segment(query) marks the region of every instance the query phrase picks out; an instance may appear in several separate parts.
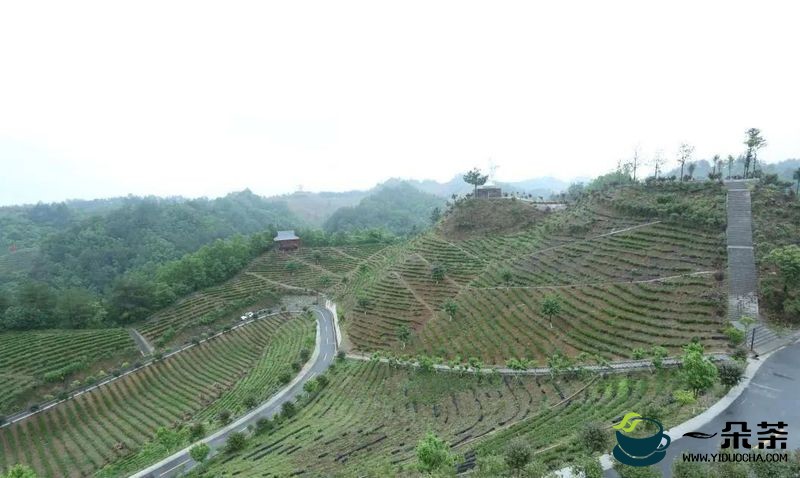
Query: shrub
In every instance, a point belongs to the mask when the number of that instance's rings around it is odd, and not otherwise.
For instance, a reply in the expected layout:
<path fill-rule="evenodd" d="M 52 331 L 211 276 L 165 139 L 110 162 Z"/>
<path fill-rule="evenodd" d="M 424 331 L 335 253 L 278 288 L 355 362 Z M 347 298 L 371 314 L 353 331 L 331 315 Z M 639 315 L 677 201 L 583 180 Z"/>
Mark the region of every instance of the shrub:
<path fill-rule="evenodd" d="M 632 349 L 632 357 L 637 360 L 643 359 L 645 357 L 646 353 L 644 349 L 639 347 L 640 348 L 636 348 Z"/>
<path fill-rule="evenodd" d="M 281 410 L 281 415 L 287 419 L 292 417 L 297 414 L 297 409 L 295 403 L 290 401 L 282 403 Z"/>
<path fill-rule="evenodd" d="M 677 458 L 672 464 L 672 474 L 673 478 L 706 478 L 711 474 L 707 464 L 696 462 L 687 462 Z"/>
<path fill-rule="evenodd" d="M 325 387 L 329 384 L 329 380 L 327 376 L 325 375 L 321 375 L 317 377 L 317 381 L 320 388 L 324 388 Z"/>
<path fill-rule="evenodd" d="M 455 463 L 455 456 L 451 453 L 449 444 L 431 432 L 428 432 L 425 437 L 418 441 L 416 448 L 417 462 L 418 469 L 423 472 L 432 472 L 444 469 L 451 466 Z"/>
<path fill-rule="evenodd" d="M 218 412 L 217 417 L 218 421 L 223 425 L 228 424 L 231 418 L 231 413 L 228 409 L 223 409 Z"/>
<path fill-rule="evenodd" d="M 503 476 L 507 476 L 508 467 L 503 457 L 496 455 L 486 455 L 478 458 L 477 463 L 477 471 L 472 475 L 478 478 L 495 478 Z"/>
<path fill-rule="evenodd" d="M 205 436 L 206 432 L 205 425 L 201 422 L 195 422 L 190 425 L 189 429 L 190 437 L 190 441 L 194 442 L 201 438 Z"/>
<path fill-rule="evenodd" d="M 256 423 L 256 434 L 262 434 L 267 433 L 273 430 L 275 425 L 274 425 L 273 421 L 268 418 L 260 418 Z"/>
<path fill-rule="evenodd" d="M 735 349 L 731 355 L 735 360 L 740 361 L 744 361 L 746 360 L 748 356 L 748 351 L 745 349 L 740 347 Z"/>
<path fill-rule="evenodd" d="M 768 460 L 760 461 L 755 461 L 750 463 L 750 468 L 755 478 L 772 478 L 797 477 L 798 475 L 797 470 L 792 469 L 797 466 L 796 457 L 795 460 L 787 461 L 772 461 Z M 757 453 L 762 454 L 773 453 L 763 450 L 758 450 Z"/>
<path fill-rule="evenodd" d="M 319 386 L 317 381 L 315 379 L 311 379 L 311 380 L 306 381 L 303 386 L 303 390 L 308 394 L 310 395 L 314 393 L 318 390 Z"/>
<path fill-rule="evenodd" d="M 716 462 L 711 475 L 714 478 L 749 478 L 750 475 L 747 464 L 740 462 L 734 462 L 731 458 L 733 457 L 727 456 L 728 460 Z M 720 449 L 720 454 L 731 455 L 733 452 L 729 449 Z"/>
<path fill-rule="evenodd" d="M 673 394 L 673 398 L 682 405 L 686 405 L 694 403 L 696 400 L 694 392 L 690 390 L 676 390 Z"/>
<path fill-rule="evenodd" d="M 302 367 L 301 363 L 297 362 L 293 362 L 291 366 L 293 371 L 298 372 L 302 369 Z"/>
<path fill-rule="evenodd" d="M 210 452 L 210 447 L 205 443 L 200 443 L 190 449 L 190 455 L 193 460 L 198 463 L 204 462 L 208 456 Z"/>
<path fill-rule="evenodd" d="M 610 438 L 608 433 L 599 423 L 593 422 L 589 422 L 583 426 L 579 436 L 581 444 L 590 452 L 594 453 L 606 451 L 610 442 Z"/>
<path fill-rule="evenodd" d="M 239 451 L 245 448 L 246 444 L 246 437 L 244 433 L 240 432 L 234 432 L 229 435 L 225 447 L 225 451 L 228 453 L 234 453 Z"/>
<path fill-rule="evenodd" d="M 728 326 L 724 332 L 726 336 L 732 345 L 737 346 L 743 343 L 745 339 L 745 332 L 739 329 L 732 325 Z"/>
<path fill-rule="evenodd" d="M 431 373 L 434 369 L 434 362 L 432 358 L 423 355 L 418 358 L 419 366 L 420 371 L 424 373 Z"/>
<path fill-rule="evenodd" d="M 652 357 L 652 364 L 655 368 L 659 369 L 663 367 L 663 359 L 668 356 L 668 350 L 661 346 L 655 345 L 657 346 L 653 346 L 651 353 Z"/>
<path fill-rule="evenodd" d="M 249 395 L 243 399 L 243 404 L 247 409 L 251 409 L 256 407 L 258 404 L 258 400 L 255 396 L 251 395 Z"/>
<path fill-rule="evenodd" d="M 658 468 L 650 467 L 637 467 L 625 465 L 615 461 L 613 468 L 618 473 L 621 478 L 661 478 L 662 474 Z"/>
<path fill-rule="evenodd" d="M 5 478 L 38 478 L 38 475 L 29 466 L 18 464 L 11 467 L 5 475 L 0 475 Z"/>
<path fill-rule="evenodd" d="M 720 364 L 717 368 L 720 381 L 723 385 L 731 387 L 739 383 L 743 377 L 744 372 L 743 368 L 735 364 Z"/>
<path fill-rule="evenodd" d="M 528 442 L 521 439 L 516 439 L 507 446 L 505 452 L 505 462 L 511 470 L 519 471 L 529 463 L 534 455 L 531 447 Z"/>
<path fill-rule="evenodd" d="M 590 456 L 586 456 L 584 457 L 578 458 L 572 468 L 573 475 L 581 476 L 584 478 L 602 478 L 603 474 L 603 469 L 598 459 Z"/>
<path fill-rule="evenodd" d="M 703 391 L 711 387 L 717 379 L 717 368 L 708 358 L 703 355 L 703 348 L 701 344 L 693 343 L 686 346 L 683 357 L 682 368 L 682 374 L 684 379 L 691 389 L 698 391 Z"/>
<path fill-rule="evenodd" d="M 308 361 L 310 357 L 311 353 L 308 349 L 305 348 L 300 351 L 300 361 L 304 363 Z"/>
<path fill-rule="evenodd" d="M 290 373 L 288 372 L 282 372 L 278 377 L 278 382 L 282 385 L 288 384 L 291 381 L 292 377 Z"/>
<path fill-rule="evenodd" d="M 337 359 L 341 361 L 345 359 L 346 357 L 346 353 L 343 351 L 341 350 L 337 352 Z"/>
<path fill-rule="evenodd" d="M 534 461 L 529 463 L 524 467 L 520 476 L 527 478 L 546 478 L 552 475 L 547 466 L 542 463 Z"/>

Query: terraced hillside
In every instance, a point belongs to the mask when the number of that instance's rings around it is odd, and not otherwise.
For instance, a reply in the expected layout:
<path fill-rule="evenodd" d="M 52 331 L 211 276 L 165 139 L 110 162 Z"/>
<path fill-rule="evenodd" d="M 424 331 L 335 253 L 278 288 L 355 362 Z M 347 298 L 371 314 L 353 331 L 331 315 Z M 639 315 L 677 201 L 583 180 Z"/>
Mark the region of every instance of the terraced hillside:
<path fill-rule="evenodd" d="M 362 263 L 376 261 L 385 245 L 380 243 L 336 247 L 305 247 L 297 254 L 267 253 L 254 260 L 244 271 L 223 284 L 200 291 L 157 313 L 141 324 L 133 324 L 152 344 L 161 349 L 219 330 L 237 316 L 239 310 L 276 307 L 283 296 L 331 289 L 338 285 Z M 126 362 L 132 363 L 142 358 L 126 328 L 83 330 L 58 330 L 0 333 L 0 376 L 5 386 L 0 392 L 0 415 L 8 415 L 44 401 L 48 395 L 56 395 L 65 389 L 74 388 L 71 384 L 89 379 L 102 370 L 109 373 Z"/>
<path fill-rule="evenodd" d="M 656 410 L 666 429 L 683 422 L 714 402 L 728 390 L 718 385 L 693 406 L 682 406 L 672 398 L 672 392 L 682 386 L 678 374 L 673 372 L 661 372 L 655 375 L 643 374 L 632 374 L 628 376 L 614 376 L 594 381 L 561 405 L 544 409 L 539 413 L 502 430 L 482 441 L 475 447 L 478 457 L 489 454 L 502 454 L 510 441 L 519 437 L 535 449 L 535 459 L 555 469 L 584 453 L 577 435 L 585 424 L 594 422 L 609 428 L 620 419 L 628 411 L 637 411 L 646 414 Z"/>
<path fill-rule="evenodd" d="M 725 261 L 722 231 L 712 227 L 696 227 L 674 219 L 659 199 L 651 210 L 655 217 L 638 216 L 619 206 L 636 199 L 598 196 L 562 212 L 551 212 L 522 231 L 449 237 L 446 218 L 444 227 L 413 240 L 390 266 L 373 272 L 374 280 L 343 297 L 348 334 L 357 351 L 388 350 L 403 354 L 422 353 L 447 359 L 473 357 L 500 364 L 511 358 L 543 359 L 556 351 L 572 354 L 586 352 L 610 359 L 630 357 L 633 349 L 662 345 L 674 352 L 694 336 L 701 338 L 709 348 L 722 348 L 725 305 L 720 280 Z M 713 187 L 704 192 L 708 224 L 718 225 L 719 202 L 724 203 L 724 192 Z M 545 296 L 556 298 L 562 309 L 552 319 L 544 317 L 541 310 Z M 411 339 L 401 343 L 399 329 L 404 326 L 411 328 Z M 647 205 L 648 193 L 638 190 L 642 205 Z M 707 217 L 696 211 L 697 221 Z"/>
<path fill-rule="evenodd" d="M 0 334 L 0 378 L 3 385 L 0 389 L 0 414 L 8 413 L 16 409 L 43 388 L 56 387 L 65 380 L 97 372 L 103 366 L 133 359 L 139 354 L 128 332 L 124 329 L 99 329 L 97 330 L 58 330 L 19 332 L 7 332 Z"/>
<path fill-rule="evenodd" d="M 0 469 L 16 463 L 23 463 L 33 467 L 43 476 L 85 476 L 109 465 L 107 476 L 119 476 L 147 465 L 167 452 L 157 446 L 156 432 L 160 427 L 174 428 L 191 421 L 209 421 L 214 412 L 224 407 L 234 413 L 242 412 L 247 397 L 261 401 L 279 388 L 279 375 L 284 372 L 292 373 L 291 363 L 297 361 L 302 347 L 313 348 L 313 322 L 304 317 L 293 318 L 285 315 L 261 320 L 208 341 L 42 412 L 22 421 L 0 429 Z"/>
<path fill-rule="evenodd" d="M 202 326 L 235 309 L 259 304 L 266 307 L 276 304 L 279 297 L 288 294 L 304 294 L 324 290 L 335 286 L 361 263 L 367 261 L 384 248 L 384 244 L 365 244 L 361 245 L 334 247 L 304 247 L 299 252 L 290 254 L 273 251 L 267 253 L 254 260 L 239 274 L 229 281 L 219 286 L 210 288 L 190 296 L 176 304 L 153 315 L 139 330 L 148 340 L 156 341 L 165 335 L 179 336 L 182 331 Z"/>
<path fill-rule="evenodd" d="M 470 463 L 474 463 L 476 450 L 484 454 L 506 444 L 506 437 L 524 435 L 547 464 L 554 466 L 569 461 L 576 435 L 585 422 L 595 420 L 611 426 L 612 420 L 631 410 L 640 410 L 653 401 L 660 401 L 675 384 L 675 374 L 593 377 L 570 381 L 541 377 L 511 378 L 474 376 L 413 371 L 381 363 L 343 362 L 328 374 L 331 384 L 307 399 L 296 416 L 283 422 L 268 434 L 256 435 L 242 453 L 221 456 L 203 473 L 196 472 L 195 476 L 231 477 L 327 476 L 356 477 L 419 476 L 413 469 L 417 441 L 428 431 L 432 431 L 449 442 Z M 685 411 L 675 403 L 663 407 L 665 422 L 672 423 Z"/>

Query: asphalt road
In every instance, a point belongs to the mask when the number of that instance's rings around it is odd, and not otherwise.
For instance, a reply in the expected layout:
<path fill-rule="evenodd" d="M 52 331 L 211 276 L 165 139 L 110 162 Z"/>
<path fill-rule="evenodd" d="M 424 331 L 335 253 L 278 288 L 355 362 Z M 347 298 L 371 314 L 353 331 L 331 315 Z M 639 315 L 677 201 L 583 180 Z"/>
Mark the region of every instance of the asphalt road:
<path fill-rule="evenodd" d="M 800 369 L 797 365 L 800 361 L 800 343 L 795 343 L 772 354 L 756 373 L 749 385 L 731 405 L 698 431 L 710 434 L 718 433 L 716 437 L 709 439 L 699 439 L 685 437 L 672 441 L 662 462 L 658 464 L 665 477 L 671 477 L 671 466 L 676 457 L 680 460 L 683 453 L 714 453 L 718 451 L 723 439 L 720 435 L 727 422 L 746 421 L 753 433 L 749 443 L 755 448 L 758 442 L 759 422 L 775 423 L 781 420 L 788 425 L 785 429 L 788 433 L 786 452 L 800 448 L 800 408 L 797 403 L 800 392 Z M 613 470 L 607 470 L 604 477 L 619 477 Z M 748 453 L 747 449 L 738 449 L 738 453 Z"/>
<path fill-rule="evenodd" d="M 280 412 L 283 403 L 294 400 L 303 393 L 303 384 L 318 375 L 324 373 L 336 357 L 337 349 L 333 317 L 330 311 L 322 307 L 315 307 L 311 310 L 317 317 L 317 337 L 315 350 L 311 358 L 294 380 L 268 400 L 244 416 L 240 418 L 201 441 L 207 443 L 212 450 L 212 454 L 223 447 L 229 435 L 234 432 L 245 431 L 258 420 L 265 417 L 269 418 Z M 152 466 L 131 476 L 133 478 L 152 478 L 173 477 L 189 470 L 196 465 L 189 455 L 190 446 Z"/>

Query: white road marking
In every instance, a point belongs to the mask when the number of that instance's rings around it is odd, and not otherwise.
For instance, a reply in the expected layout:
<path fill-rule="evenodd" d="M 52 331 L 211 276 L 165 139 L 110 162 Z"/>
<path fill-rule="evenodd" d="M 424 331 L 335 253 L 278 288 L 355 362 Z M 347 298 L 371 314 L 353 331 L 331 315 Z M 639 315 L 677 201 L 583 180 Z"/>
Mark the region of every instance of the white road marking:
<path fill-rule="evenodd" d="M 159 476 L 163 476 L 178 468 L 183 466 L 190 461 L 187 459 L 172 468 L 161 473 Z"/>

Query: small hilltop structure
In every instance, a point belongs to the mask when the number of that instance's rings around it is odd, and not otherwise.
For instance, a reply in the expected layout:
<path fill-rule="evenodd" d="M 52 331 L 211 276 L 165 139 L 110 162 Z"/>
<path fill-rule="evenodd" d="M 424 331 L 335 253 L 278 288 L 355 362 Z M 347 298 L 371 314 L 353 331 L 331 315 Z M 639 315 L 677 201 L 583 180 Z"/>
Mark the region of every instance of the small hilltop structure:
<path fill-rule="evenodd" d="M 276 244 L 279 251 L 288 252 L 296 251 L 300 249 L 301 239 L 295 234 L 294 230 L 285 230 L 283 231 L 278 231 L 274 241 Z"/>

